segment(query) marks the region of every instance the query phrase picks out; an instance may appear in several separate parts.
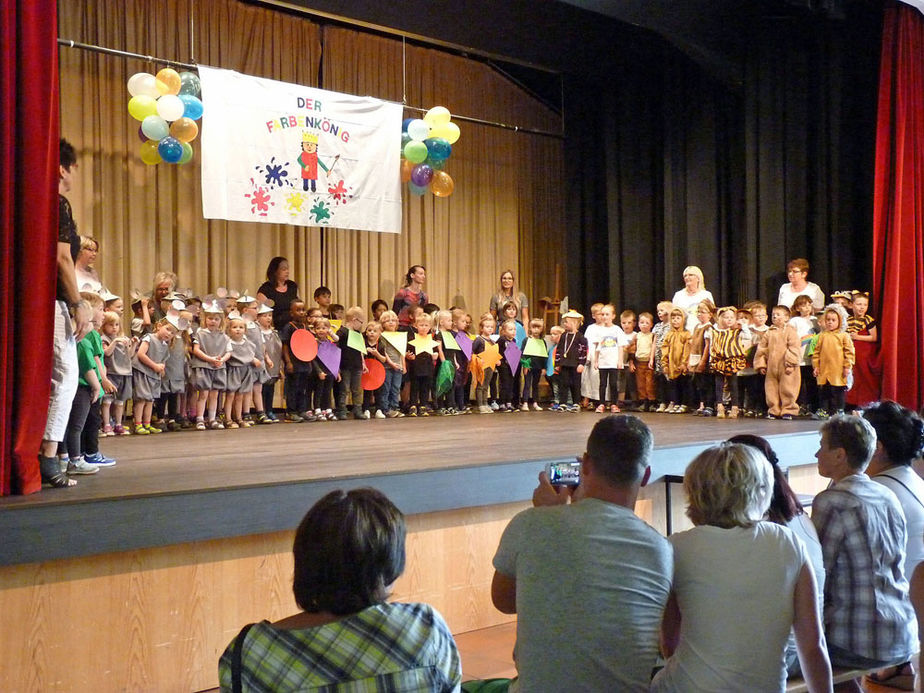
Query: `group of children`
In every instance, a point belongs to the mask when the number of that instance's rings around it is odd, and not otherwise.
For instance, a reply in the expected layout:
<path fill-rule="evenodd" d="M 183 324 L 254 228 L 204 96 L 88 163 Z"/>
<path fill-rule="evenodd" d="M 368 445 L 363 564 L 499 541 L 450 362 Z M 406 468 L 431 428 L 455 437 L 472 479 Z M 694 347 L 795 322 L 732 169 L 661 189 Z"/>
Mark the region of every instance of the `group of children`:
<path fill-rule="evenodd" d="M 132 294 L 131 335 L 122 331 L 123 299 L 106 292 L 81 294 L 94 308 L 93 331 L 78 343 L 80 382 L 66 437 L 58 454 L 70 473 L 92 473 L 116 462 L 100 454 L 97 436 L 158 434 L 166 430 L 239 428 L 279 422 L 273 407 L 278 380 L 283 380 L 286 422 L 381 418 L 540 410 L 542 375 L 550 385 L 550 411 L 650 411 L 734 418 L 743 415 L 790 419 L 803 414 L 820 418 L 845 409 L 845 394 L 856 373 L 857 380 L 875 382 L 872 344 L 876 339 L 876 324 L 868 314 L 868 294 L 840 291 L 818 317 L 808 296 L 797 297 L 792 309 L 753 301 L 739 308 L 702 301 L 696 308 L 696 321 L 668 301 L 657 304 L 657 323 L 651 313 L 617 312 L 612 304 L 593 304 L 588 326 L 579 312 L 568 310 L 548 331 L 540 318 L 521 325 L 518 305 L 508 301 L 498 314 L 482 313 L 476 327 L 465 309 L 441 310 L 435 305 L 413 307 L 404 326 L 383 300 L 374 302 L 370 322 L 364 308 L 331 305 L 329 289 L 318 287 L 313 308 L 295 299 L 283 330 L 274 330 L 273 309 L 250 296 L 224 292 L 203 300 L 174 291 L 155 306 L 144 296 Z M 131 400 L 133 422 L 126 426 L 125 409 Z"/>

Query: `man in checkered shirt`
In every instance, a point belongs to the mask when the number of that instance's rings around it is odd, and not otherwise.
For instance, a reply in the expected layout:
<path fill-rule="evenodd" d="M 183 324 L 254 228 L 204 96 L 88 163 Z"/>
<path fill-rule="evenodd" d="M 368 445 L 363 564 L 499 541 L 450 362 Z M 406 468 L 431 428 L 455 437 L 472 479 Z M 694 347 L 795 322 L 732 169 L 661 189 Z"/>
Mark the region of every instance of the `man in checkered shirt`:
<path fill-rule="evenodd" d="M 812 515 L 822 546 L 826 577 L 824 589 L 824 627 L 832 665 L 853 668 L 880 668 L 908 661 L 917 647 L 917 624 L 908 594 L 908 581 L 903 572 L 906 541 L 906 523 L 900 504 L 892 491 L 870 479 L 864 472 L 876 448 L 876 432 L 866 420 L 858 416 L 838 415 L 821 425 L 821 443 L 816 455 L 820 475 L 831 479 L 833 484 L 814 499 Z"/>

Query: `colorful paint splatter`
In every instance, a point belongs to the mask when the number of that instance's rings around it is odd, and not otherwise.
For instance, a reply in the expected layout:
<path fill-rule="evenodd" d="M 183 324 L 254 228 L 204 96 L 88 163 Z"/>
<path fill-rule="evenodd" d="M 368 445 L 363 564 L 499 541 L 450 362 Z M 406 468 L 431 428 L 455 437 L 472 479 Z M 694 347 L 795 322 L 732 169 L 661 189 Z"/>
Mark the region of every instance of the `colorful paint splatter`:
<path fill-rule="evenodd" d="M 292 192 L 285 198 L 285 208 L 288 213 L 293 216 L 301 215 L 303 212 L 303 207 L 308 199 L 307 195 L 300 192 Z"/>
<path fill-rule="evenodd" d="M 348 189 L 345 185 L 343 179 L 337 181 L 336 185 L 329 183 L 328 191 L 336 205 L 345 204 L 352 198 L 352 188 Z"/>
<path fill-rule="evenodd" d="M 268 163 L 262 166 L 258 165 L 255 168 L 264 178 L 267 185 L 271 188 L 292 187 L 292 183 L 288 178 L 288 170 L 289 162 L 285 162 L 277 164 L 275 162 L 275 157 L 272 157 Z"/>
<path fill-rule="evenodd" d="M 324 201 L 317 201 L 314 206 L 310 209 L 309 214 L 313 217 L 315 224 L 328 224 L 331 217 L 330 209 Z"/>
<path fill-rule="evenodd" d="M 251 203 L 251 214 L 267 217 L 270 207 L 276 204 L 271 200 L 270 191 L 266 188 L 259 185 L 251 178 L 252 192 L 243 194 L 245 198 L 249 198 Z"/>

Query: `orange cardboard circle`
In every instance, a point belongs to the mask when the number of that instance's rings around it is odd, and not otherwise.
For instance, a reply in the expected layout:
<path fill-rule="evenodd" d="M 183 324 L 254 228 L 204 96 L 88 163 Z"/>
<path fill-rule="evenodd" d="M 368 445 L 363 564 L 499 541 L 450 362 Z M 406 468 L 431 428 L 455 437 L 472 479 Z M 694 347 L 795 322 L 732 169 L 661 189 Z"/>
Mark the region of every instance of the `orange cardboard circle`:
<path fill-rule="evenodd" d="M 313 334 L 306 329 L 298 329 L 293 332 L 290 342 L 290 349 L 293 355 L 302 361 L 308 362 L 313 360 L 317 356 L 318 345 L 317 341 Z"/>
<path fill-rule="evenodd" d="M 369 372 L 363 374 L 361 378 L 362 388 L 367 391 L 372 391 L 376 390 L 383 385 L 386 376 L 384 365 L 376 359 L 368 358 L 364 361 Z"/>

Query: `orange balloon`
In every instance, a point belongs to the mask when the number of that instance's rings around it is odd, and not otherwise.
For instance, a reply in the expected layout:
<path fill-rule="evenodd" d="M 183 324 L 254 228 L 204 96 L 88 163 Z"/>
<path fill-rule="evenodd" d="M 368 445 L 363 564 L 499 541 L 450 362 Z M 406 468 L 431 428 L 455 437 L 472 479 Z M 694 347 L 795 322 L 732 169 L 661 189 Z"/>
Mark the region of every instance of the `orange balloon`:
<path fill-rule="evenodd" d="M 406 159 L 401 159 L 401 182 L 404 183 L 408 182 L 410 180 L 412 171 L 415 165 L 414 163 Z"/>
<path fill-rule="evenodd" d="M 162 95 L 177 95 L 181 86 L 181 79 L 178 73 L 171 68 L 164 68 L 157 73 L 155 83 L 157 91 Z"/>
<path fill-rule="evenodd" d="M 448 197 L 454 190 L 454 182 L 450 175 L 444 171 L 435 171 L 429 187 L 432 193 L 438 197 Z"/>
<path fill-rule="evenodd" d="M 198 136 L 198 127 L 195 121 L 187 117 L 181 117 L 172 123 L 169 130 L 171 136 L 182 142 L 191 142 Z"/>

